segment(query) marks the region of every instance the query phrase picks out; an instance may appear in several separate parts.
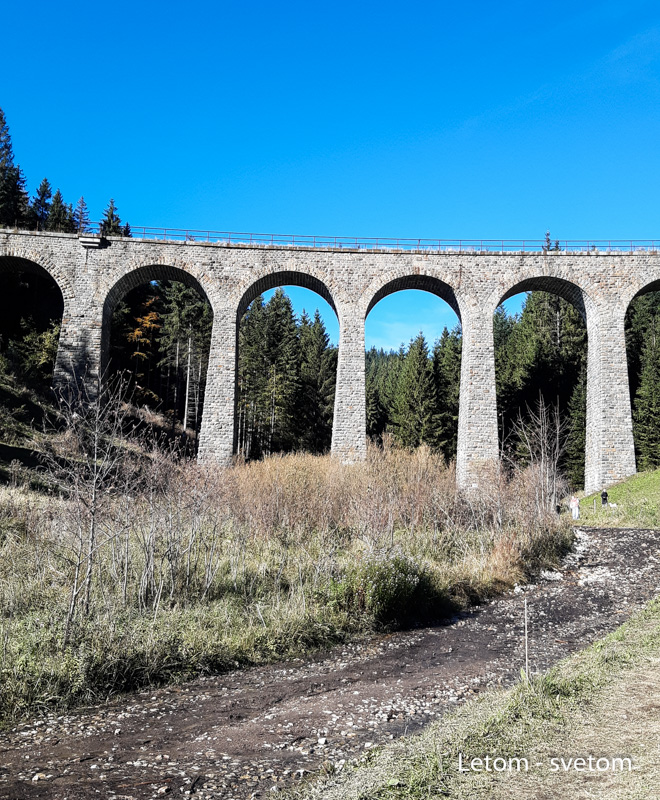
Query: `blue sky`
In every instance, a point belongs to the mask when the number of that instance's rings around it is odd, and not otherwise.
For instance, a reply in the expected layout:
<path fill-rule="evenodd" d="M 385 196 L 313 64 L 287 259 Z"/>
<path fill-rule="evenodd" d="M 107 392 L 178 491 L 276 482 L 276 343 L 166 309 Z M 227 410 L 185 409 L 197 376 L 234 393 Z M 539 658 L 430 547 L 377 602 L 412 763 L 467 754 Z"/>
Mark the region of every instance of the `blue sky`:
<path fill-rule="evenodd" d="M 542 238 L 548 228 L 554 238 L 659 238 L 657 197 L 660 170 L 660 4 L 643 0 L 538 3 L 522 2 L 336 2 L 332 4 L 244 2 L 65 4 L 38 1 L 29 5 L 9 4 L 3 10 L 3 75 L 0 100 L 10 126 L 16 158 L 26 174 L 31 193 L 45 175 L 73 204 L 83 193 L 96 220 L 112 195 L 122 218 L 134 225 L 242 231 L 369 236 L 468 238 Z M 384 314 L 372 342 L 396 347 L 417 332 L 401 322 L 406 315 L 432 339 L 446 322 L 440 312 L 402 297 Z"/>
<path fill-rule="evenodd" d="M 367 348 L 398 349 L 401 343 L 406 345 L 422 330 L 430 346 L 440 336 L 445 327 L 451 329 L 458 324 L 457 315 L 445 301 L 427 292 L 415 290 L 407 290 L 387 296 L 376 305 L 367 318 L 365 326 L 365 343 Z M 287 294 L 291 297 L 294 308 L 299 312 L 304 308 L 311 317 L 317 307 L 323 317 L 331 342 L 337 345 L 339 336 L 339 327 L 336 315 L 327 302 L 310 290 L 294 286 L 286 287 Z M 519 309 L 519 305 L 514 302 L 511 306 L 513 314 Z M 272 295 L 272 291 L 263 295 L 267 300 Z M 509 308 L 510 301 L 506 301 Z"/>

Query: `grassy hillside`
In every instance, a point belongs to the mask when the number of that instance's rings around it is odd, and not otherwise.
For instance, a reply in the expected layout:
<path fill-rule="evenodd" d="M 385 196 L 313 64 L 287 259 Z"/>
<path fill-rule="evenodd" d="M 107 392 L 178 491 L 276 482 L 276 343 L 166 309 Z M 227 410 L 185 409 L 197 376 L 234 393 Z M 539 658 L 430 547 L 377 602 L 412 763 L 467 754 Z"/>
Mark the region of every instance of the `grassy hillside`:
<path fill-rule="evenodd" d="M 629 527 L 660 528 L 660 470 L 640 473 L 608 489 L 608 506 L 602 507 L 600 492 L 584 497 L 580 503 L 580 525 L 601 527 Z"/>

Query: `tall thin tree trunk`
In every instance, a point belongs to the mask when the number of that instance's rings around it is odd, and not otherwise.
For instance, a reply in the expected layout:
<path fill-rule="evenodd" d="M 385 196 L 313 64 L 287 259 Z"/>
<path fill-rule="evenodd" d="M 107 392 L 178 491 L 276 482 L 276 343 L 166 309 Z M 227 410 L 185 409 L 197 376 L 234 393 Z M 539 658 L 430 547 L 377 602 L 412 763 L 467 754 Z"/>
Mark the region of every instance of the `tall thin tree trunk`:
<path fill-rule="evenodd" d="M 172 436 L 174 436 L 175 432 L 176 419 L 178 411 L 179 395 L 179 384 L 180 380 L 179 371 L 179 351 L 180 345 L 178 337 L 176 342 L 175 359 L 175 375 L 174 396 L 174 400 L 172 420 Z"/>
<path fill-rule="evenodd" d="M 244 415 L 243 400 L 242 396 L 243 392 L 242 386 L 239 385 L 238 392 L 239 397 L 237 405 L 237 428 L 238 432 L 237 439 L 238 452 L 239 454 L 243 452 L 243 437 Z"/>
<path fill-rule="evenodd" d="M 275 371 L 273 371 L 273 384 L 271 394 L 271 402 L 270 425 L 268 448 L 268 455 L 272 454 L 272 445 L 274 432 L 275 418 L 275 397 L 276 375 Z"/>
<path fill-rule="evenodd" d="M 199 428 L 199 422 L 201 399 L 201 386 L 202 364 L 202 355 L 200 350 L 197 379 L 195 385 L 195 398 L 194 421 L 194 430 L 197 435 Z"/>
<path fill-rule="evenodd" d="M 93 459 L 92 466 L 93 473 L 91 491 L 91 495 L 89 503 L 89 525 L 88 542 L 87 565 L 85 581 L 84 615 L 88 617 L 91 597 L 91 588 L 93 571 L 94 557 L 96 546 L 98 499 L 98 464 L 99 458 L 100 432 L 98 420 L 99 416 L 99 412 L 97 412 L 95 420 Z"/>
<path fill-rule="evenodd" d="M 189 402 L 190 386 L 191 360 L 191 352 L 192 338 L 190 330 L 189 332 L 188 343 L 187 366 L 184 413 L 183 420 L 183 426 L 184 432 L 187 430 L 188 424 Z"/>

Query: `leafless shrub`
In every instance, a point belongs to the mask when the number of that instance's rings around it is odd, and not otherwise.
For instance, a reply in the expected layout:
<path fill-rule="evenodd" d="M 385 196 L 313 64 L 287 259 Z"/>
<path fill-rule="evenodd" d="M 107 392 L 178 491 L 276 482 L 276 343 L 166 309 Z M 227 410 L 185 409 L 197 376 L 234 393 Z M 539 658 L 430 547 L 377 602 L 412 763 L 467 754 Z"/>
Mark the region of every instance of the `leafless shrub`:
<path fill-rule="evenodd" d="M 520 415 L 513 432 L 518 439 L 521 457 L 513 463 L 513 470 L 520 476 L 521 471 L 525 473 L 522 482 L 525 486 L 525 496 L 535 498 L 535 518 L 542 519 L 554 514 L 561 499 L 567 494 L 568 485 L 560 470 L 560 462 L 565 450 L 570 425 L 567 418 L 562 418 L 558 405 L 548 405 L 541 395 L 534 408 L 528 408 L 526 419 Z"/>
<path fill-rule="evenodd" d="M 41 455 L 45 478 L 54 494 L 66 497 L 66 502 L 59 504 L 60 523 L 67 532 L 72 551 L 70 558 L 73 565 L 73 575 L 65 627 L 64 641 L 68 640 L 82 597 L 82 615 L 89 616 L 93 574 L 98 551 L 107 539 L 116 535 L 108 530 L 110 497 L 120 487 L 121 465 L 126 455 L 126 419 L 125 390 L 122 383 L 109 381 L 93 396 L 89 395 L 85 384 L 72 384 L 58 395 L 58 419 L 56 424 L 60 432 L 52 437 L 45 437 Z"/>
<path fill-rule="evenodd" d="M 0 672 L 20 677 L 9 694 L 0 695 L 0 714 L 13 714 L 18 702 L 30 705 L 35 697 L 62 697 L 61 704 L 92 699 L 96 679 L 105 693 L 108 685 L 124 688 L 245 660 L 279 657 L 309 644 L 320 644 L 397 615 L 406 602 L 419 612 L 440 613 L 444 603 L 484 597 L 521 579 L 533 558 L 557 552 L 558 520 L 538 517 L 537 484 L 530 469 L 508 476 L 496 465 L 477 496 L 456 491 L 453 468 L 428 450 L 370 449 L 366 463 L 345 466 L 330 458 L 301 455 L 278 457 L 225 469 L 184 461 L 153 443 L 137 442 L 126 433 L 121 405 L 96 403 L 80 406 L 72 400 L 61 415 L 70 424 L 44 456 L 53 494 L 43 498 L 22 487 L 0 488 L 0 641 L 6 629 L 13 648 L 0 656 Z"/>

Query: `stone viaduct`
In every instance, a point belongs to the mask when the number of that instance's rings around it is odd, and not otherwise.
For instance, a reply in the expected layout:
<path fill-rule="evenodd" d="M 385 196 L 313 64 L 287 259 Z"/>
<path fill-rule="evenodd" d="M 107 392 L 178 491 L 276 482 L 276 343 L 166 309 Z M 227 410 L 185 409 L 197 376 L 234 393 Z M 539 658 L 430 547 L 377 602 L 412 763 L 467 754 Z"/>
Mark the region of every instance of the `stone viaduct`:
<path fill-rule="evenodd" d="M 0 230 L 0 272 L 17 269 L 48 273 L 60 288 L 65 303 L 54 379 L 60 383 L 85 373 L 95 379 L 107 364 L 110 321 L 114 306 L 129 290 L 147 281 L 167 278 L 183 281 L 206 295 L 213 309 L 214 321 L 199 451 L 200 460 L 230 463 L 235 446 L 234 414 L 238 322 L 251 301 L 259 294 L 282 284 L 308 287 L 326 299 L 338 316 L 340 337 L 331 453 L 346 461 L 363 459 L 366 453 L 364 320 L 373 306 L 385 296 L 403 289 L 422 289 L 441 297 L 458 313 L 463 333 L 457 465 L 458 485 L 473 488 L 483 467 L 498 456 L 498 438 L 492 315 L 500 302 L 517 293 L 530 290 L 552 291 L 573 303 L 585 320 L 588 332 L 586 490 L 591 492 L 636 472 L 623 321 L 629 303 L 637 295 L 660 288 L 660 253 L 651 250 L 624 252 L 454 252 L 240 244 L 114 238 Z"/>

